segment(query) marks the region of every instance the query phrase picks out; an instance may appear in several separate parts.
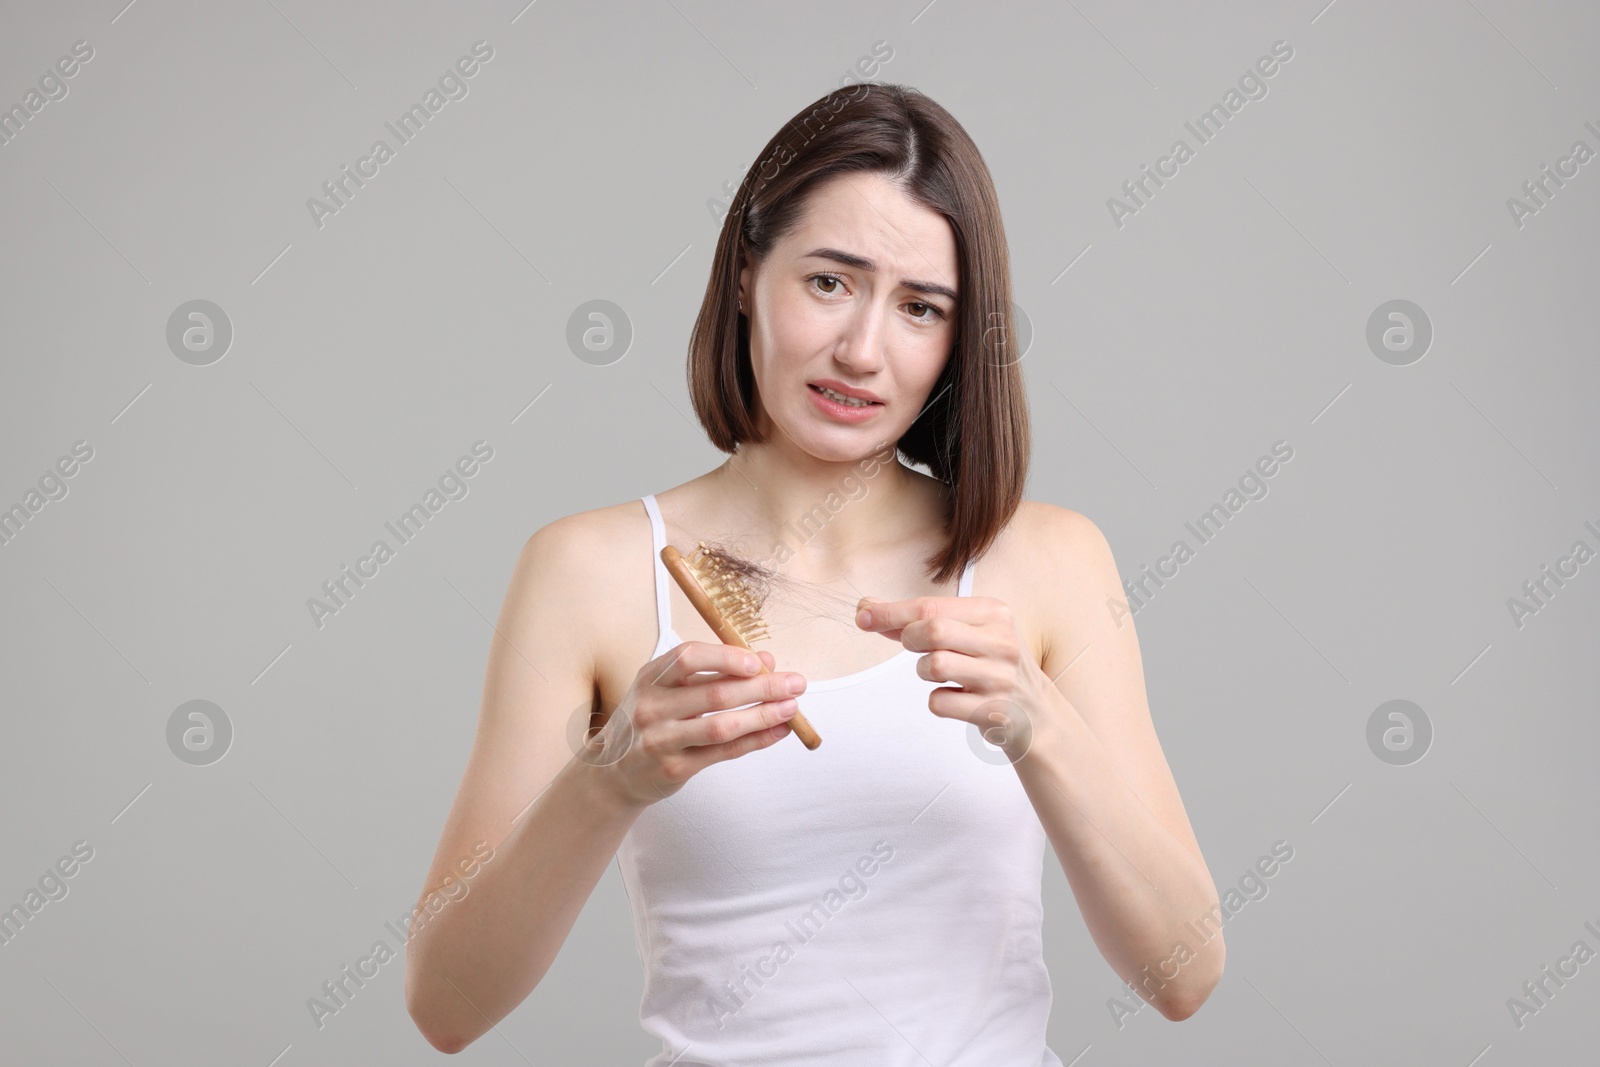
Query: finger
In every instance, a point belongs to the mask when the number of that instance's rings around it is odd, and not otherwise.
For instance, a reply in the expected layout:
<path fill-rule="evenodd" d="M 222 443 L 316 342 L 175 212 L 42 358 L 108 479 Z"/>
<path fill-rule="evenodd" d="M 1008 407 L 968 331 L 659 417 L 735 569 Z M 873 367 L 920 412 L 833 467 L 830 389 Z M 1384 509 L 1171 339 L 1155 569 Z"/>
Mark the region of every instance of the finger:
<path fill-rule="evenodd" d="M 664 746 L 669 749 L 681 749 L 689 755 L 728 744 L 753 733 L 762 733 L 787 722 L 798 709 L 798 703 L 792 698 L 786 697 L 775 701 L 758 703 L 749 707 L 736 710 L 716 712 L 674 722 L 663 723 L 661 730 Z"/>
<path fill-rule="evenodd" d="M 736 758 L 752 751 L 768 747 L 787 736 L 792 729 L 788 720 L 772 726 L 750 731 L 732 740 L 716 744 L 685 748 L 684 753 L 695 773 L 714 763 Z"/>
<path fill-rule="evenodd" d="M 804 691 L 804 678 L 794 672 L 761 673 L 753 677 L 727 678 L 711 677 L 702 682 L 695 680 L 677 688 L 670 715 L 674 718 L 688 718 L 708 713 L 739 709 L 748 705 L 771 701 L 780 701 L 798 694 L 789 689 L 791 679 L 798 680 L 798 690 Z"/>
<path fill-rule="evenodd" d="M 886 637 L 898 640 L 900 635 L 898 626 L 891 625 L 886 609 L 903 602 L 885 601 L 870 597 L 863 597 L 858 601 L 855 622 L 859 629 L 880 633 Z"/>
<path fill-rule="evenodd" d="M 909 650 L 923 652 L 945 649 L 971 657 L 979 657 L 1002 654 L 1007 647 L 1006 636 L 996 629 L 946 616 L 915 620 L 905 625 L 900 633 L 900 641 Z"/>
<path fill-rule="evenodd" d="M 1003 660 L 993 656 L 970 656 L 943 648 L 935 648 L 929 653 L 917 659 L 917 677 L 946 687 L 952 693 L 965 693 L 978 694 L 984 699 L 992 699 L 992 694 L 1005 688 L 1005 680 L 1013 673 Z"/>
<path fill-rule="evenodd" d="M 646 665 L 645 674 L 650 684 L 666 687 L 681 686 L 694 674 L 708 671 L 731 676 L 748 677 L 756 675 L 760 670 L 757 657 L 747 650 L 718 642 L 684 641 Z"/>
<path fill-rule="evenodd" d="M 878 632 L 899 639 L 904 627 L 915 621 L 942 617 L 955 618 L 971 622 L 981 621 L 988 607 L 977 602 L 981 598 L 926 596 L 894 601 L 879 600 L 864 596 L 857 606 L 856 624 L 860 629 Z"/>

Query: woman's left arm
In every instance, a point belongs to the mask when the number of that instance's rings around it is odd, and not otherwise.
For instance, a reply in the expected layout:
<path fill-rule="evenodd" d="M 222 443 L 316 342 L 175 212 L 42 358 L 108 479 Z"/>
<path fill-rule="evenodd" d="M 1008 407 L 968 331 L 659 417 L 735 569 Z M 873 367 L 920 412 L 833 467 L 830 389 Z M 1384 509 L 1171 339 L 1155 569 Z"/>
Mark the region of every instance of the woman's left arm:
<path fill-rule="evenodd" d="M 1079 513 L 1050 505 L 1024 503 L 1029 520 L 1014 525 L 1022 558 L 1037 561 L 1042 650 L 1035 654 L 1009 603 L 994 597 L 922 597 L 892 602 L 863 598 L 857 625 L 900 640 L 906 648 L 925 653 L 917 667 L 926 680 L 955 683 L 933 690 L 928 703 L 933 714 L 975 724 L 1011 760 L 1063 867 L 1092 937 L 1109 964 L 1168 1019 L 1183 1020 L 1199 1009 L 1221 977 L 1225 958 L 1219 898 L 1150 718 L 1137 636 L 1110 547 L 1097 525 Z"/>

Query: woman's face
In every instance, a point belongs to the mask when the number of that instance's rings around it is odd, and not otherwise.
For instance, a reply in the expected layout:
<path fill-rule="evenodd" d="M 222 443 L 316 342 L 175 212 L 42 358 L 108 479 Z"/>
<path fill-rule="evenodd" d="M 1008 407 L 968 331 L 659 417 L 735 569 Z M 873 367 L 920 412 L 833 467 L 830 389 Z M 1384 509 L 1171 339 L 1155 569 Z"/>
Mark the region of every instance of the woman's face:
<path fill-rule="evenodd" d="M 914 202 L 880 174 L 844 174 L 827 181 L 811 194 L 803 220 L 756 268 L 746 266 L 739 276 L 740 296 L 749 324 L 750 350 L 758 402 L 757 423 L 765 431 L 777 430 L 806 452 L 826 461 L 854 461 L 900 438 L 921 412 L 949 357 L 955 336 L 958 283 L 954 230 L 940 214 Z M 868 407 L 847 406 L 824 396 L 821 386 L 870 398 Z"/>

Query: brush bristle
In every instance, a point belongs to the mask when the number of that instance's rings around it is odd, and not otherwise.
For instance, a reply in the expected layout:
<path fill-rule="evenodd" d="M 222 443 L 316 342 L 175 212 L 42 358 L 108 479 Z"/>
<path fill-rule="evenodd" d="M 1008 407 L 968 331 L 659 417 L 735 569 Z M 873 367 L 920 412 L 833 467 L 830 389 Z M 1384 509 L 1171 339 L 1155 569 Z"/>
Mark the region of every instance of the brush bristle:
<path fill-rule="evenodd" d="M 769 632 L 760 613 L 760 602 L 749 581 L 761 574 L 760 568 L 701 540 L 694 551 L 684 558 L 727 623 L 735 629 L 747 643 L 769 636 Z"/>

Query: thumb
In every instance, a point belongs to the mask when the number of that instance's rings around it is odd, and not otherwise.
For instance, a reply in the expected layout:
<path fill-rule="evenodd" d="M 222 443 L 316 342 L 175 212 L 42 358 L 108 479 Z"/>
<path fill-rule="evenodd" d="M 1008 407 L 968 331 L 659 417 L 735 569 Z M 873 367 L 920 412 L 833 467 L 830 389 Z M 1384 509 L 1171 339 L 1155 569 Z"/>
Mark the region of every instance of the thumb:
<path fill-rule="evenodd" d="M 775 660 L 772 653 L 768 651 L 760 651 L 756 653 L 765 665 L 768 671 L 775 671 Z"/>

